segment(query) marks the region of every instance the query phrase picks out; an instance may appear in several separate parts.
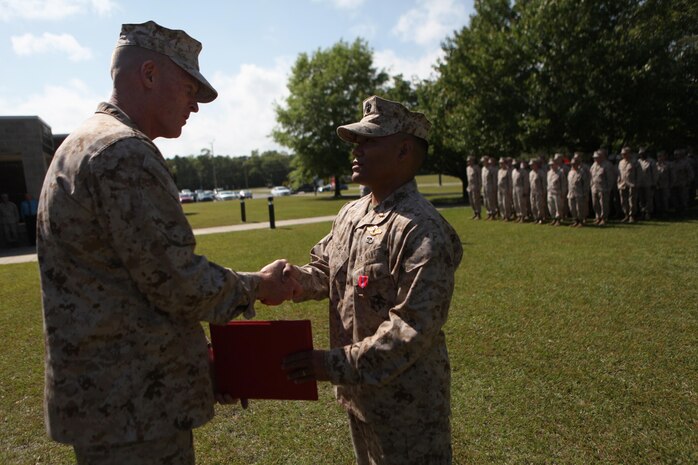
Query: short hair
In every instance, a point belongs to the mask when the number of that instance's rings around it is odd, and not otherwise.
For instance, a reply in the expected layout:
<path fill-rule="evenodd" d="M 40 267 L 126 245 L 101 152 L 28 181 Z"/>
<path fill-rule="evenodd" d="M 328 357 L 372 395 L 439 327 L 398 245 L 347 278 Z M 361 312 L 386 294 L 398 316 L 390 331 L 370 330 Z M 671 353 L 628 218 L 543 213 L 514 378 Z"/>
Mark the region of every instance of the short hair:
<path fill-rule="evenodd" d="M 123 46 L 116 47 L 112 55 L 112 58 L 110 71 L 112 80 L 116 80 L 118 75 L 122 72 L 131 72 L 136 70 L 146 61 L 153 60 L 158 66 L 171 61 L 167 56 L 151 50 L 136 46 Z"/>

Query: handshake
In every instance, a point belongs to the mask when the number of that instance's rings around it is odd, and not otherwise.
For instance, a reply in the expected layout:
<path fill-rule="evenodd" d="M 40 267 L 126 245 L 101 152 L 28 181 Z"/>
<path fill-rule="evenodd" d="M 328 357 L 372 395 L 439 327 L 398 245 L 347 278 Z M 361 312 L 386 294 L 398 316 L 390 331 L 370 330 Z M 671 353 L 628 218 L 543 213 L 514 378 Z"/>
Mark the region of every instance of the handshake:
<path fill-rule="evenodd" d="M 300 272 L 285 259 L 279 259 L 263 267 L 257 274 L 260 279 L 257 296 L 258 300 L 269 306 L 278 305 L 287 300 L 299 298 L 303 290 L 298 280 Z"/>

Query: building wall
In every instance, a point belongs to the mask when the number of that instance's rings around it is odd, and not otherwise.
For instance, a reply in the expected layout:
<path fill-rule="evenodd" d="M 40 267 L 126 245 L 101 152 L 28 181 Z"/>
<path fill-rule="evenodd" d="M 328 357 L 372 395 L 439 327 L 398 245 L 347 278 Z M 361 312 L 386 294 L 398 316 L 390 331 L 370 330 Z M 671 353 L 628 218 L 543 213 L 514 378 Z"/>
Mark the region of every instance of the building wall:
<path fill-rule="evenodd" d="M 2 116 L 0 120 L 0 169 L 5 172 L 6 176 L 0 175 L 1 182 L 0 191 L 9 193 L 12 200 L 18 203 L 22 200 L 24 193 L 29 193 L 38 199 L 48 166 L 55 151 L 52 132 L 50 127 L 37 116 Z M 21 162 L 23 174 L 21 178 L 16 168 L 17 162 Z"/>

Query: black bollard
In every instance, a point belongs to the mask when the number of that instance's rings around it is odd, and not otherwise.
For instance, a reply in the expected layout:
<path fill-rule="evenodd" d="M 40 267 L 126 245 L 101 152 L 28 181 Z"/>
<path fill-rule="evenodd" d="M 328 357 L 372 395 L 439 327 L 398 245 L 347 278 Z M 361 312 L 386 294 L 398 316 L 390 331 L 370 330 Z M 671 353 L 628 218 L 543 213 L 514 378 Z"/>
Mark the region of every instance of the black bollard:
<path fill-rule="evenodd" d="M 273 197 L 271 196 L 267 198 L 269 199 L 268 200 L 269 220 L 271 229 L 275 229 L 275 221 L 274 210 Z"/>
<path fill-rule="evenodd" d="M 244 197 L 241 197 L 240 200 L 241 222 L 246 222 L 246 212 L 245 201 Z"/>

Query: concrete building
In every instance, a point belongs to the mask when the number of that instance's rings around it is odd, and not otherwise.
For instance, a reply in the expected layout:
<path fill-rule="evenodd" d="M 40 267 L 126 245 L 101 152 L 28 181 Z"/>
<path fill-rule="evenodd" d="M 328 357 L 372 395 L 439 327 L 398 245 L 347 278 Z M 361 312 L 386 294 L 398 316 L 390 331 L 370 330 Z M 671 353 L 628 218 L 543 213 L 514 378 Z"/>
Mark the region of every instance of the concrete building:
<path fill-rule="evenodd" d="M 53 135 L 50 127 L 37 116 L 0 116 L 0 192 L 9 194 L 11 200 L 18 204 L 23 200 L 25 193 L 29 193 L 38 199 L 45 175 L 56 149 L 67 135 Z"/>

